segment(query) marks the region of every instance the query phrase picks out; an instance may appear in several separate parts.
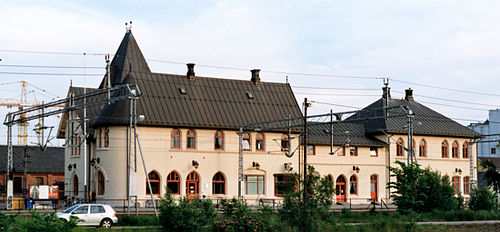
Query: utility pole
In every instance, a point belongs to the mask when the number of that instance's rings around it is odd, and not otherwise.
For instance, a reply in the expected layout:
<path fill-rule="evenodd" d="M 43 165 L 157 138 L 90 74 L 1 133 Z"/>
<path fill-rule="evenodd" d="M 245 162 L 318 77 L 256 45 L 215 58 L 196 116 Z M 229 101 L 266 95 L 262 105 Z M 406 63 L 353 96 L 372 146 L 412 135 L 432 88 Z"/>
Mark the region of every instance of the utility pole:
<path fill-rule="evenodd" d="M 307 118 L 307 111 L 310 104 L 307 99 L 306 97 L 304 100 L 304 117 L 303 146 L 303 172 L 304 177 L 303 181 L 304 183 L 303 190 L 303 194 L 304 202 L 306 205 L 307 197 L 306 185 L 307 171 L 307 146 L 307 135 L 308 131 Z"/>
<path fill-rule="evenodd" d="M 239 138 L 239 143 L 238 170 L 238 199 L 241 200 L 242 198 L 242 183 L 244 179 L 243 170 L 243 147 L 242 142 L 243 132 L 243 128 L 240 127 L 238 134 Z"/>
<path fill-rule="evenodd" d="M 412 118 L 414 117 L 414 113 L 410 110 L 408 110 L 407 119 L 408 117 L 408 126 L 407 124 L 408 130 L 408 140 L 407 144 L 408 148 L 407 163 L 407 165 L 412 164 L 413 164 L 415 158 L 415 163 L 416 161 L 416 157 L 414 156 L 414 152 L 413 145 L 414 147 L 413 140 L 413 125 Z"/>

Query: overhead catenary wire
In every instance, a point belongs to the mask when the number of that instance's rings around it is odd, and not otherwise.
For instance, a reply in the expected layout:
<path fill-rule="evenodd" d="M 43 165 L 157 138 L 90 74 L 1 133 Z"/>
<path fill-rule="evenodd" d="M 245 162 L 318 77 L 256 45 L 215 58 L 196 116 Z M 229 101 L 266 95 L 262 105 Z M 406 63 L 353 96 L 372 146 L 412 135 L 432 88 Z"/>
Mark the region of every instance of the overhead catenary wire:
<path fill-rule="evenodd" d="M 0 64 L 0 67 L 4 67 L 23 68 L 41 68 L 60 69 L 103 69 L 106 67 L 88 66 L 90 67 L 78 66 L 69 66 L 51 65 L 28 65 L 10 64 Z"/>

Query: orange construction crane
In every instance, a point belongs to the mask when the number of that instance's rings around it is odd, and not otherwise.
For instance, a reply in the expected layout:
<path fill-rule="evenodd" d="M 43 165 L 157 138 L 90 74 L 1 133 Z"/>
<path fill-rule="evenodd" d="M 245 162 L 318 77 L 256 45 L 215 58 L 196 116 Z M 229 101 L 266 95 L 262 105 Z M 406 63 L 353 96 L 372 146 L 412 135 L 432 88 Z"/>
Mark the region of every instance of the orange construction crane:
<path fill-rule="evenodd" d="M 36 95 L 34 90 L 28 91 L 26 86 L 30 85 L 44 92 L 45 91 L 25 81 L 17 81 L 15 82 L 0 83 L 0 86 L 6 85 L 19 84 L 21 85 L 21 94 L 10 98 L 0 98 L 0 106 L 6 106 L 7 108 L 18 107 L 18 110 L 22 110 L 25 107 L 31 107 L 39 105 L 37 100 Z M 17 124 L 18 127 L 17 142 L 18 145 L 27 145 L 28 139 L 28 131 L 29 121 L 22 121 Z M 28 102 L 28 93 L 34 94 L 33 95 L 34 102 Z M 25 118 L 27 115 L 21 115 L 21 118 Z M 56 107 L 64 107 L 64 105 L 59 105 Z M 55 99 L 50 99 L 53 100 Z M 40 122 L 39 123 L 41 126 Z"/>

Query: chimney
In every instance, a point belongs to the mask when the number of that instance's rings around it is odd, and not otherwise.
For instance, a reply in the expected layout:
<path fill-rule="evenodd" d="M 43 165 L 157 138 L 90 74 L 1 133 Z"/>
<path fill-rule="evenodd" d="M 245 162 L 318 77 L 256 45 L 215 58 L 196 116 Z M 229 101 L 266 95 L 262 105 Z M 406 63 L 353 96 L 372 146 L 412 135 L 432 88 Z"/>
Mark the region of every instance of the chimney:
<path fill-rule="evenodd" d="M 413 101 L 414 100 L 413 95 L 413 91 L 410 87 L 409 89 L 406 89 L 405 92 L 405 100 L 409 101 Z"/>
<path fill-rule="evenodd" d="M 382 88 L 383 90 L 383 94 L 382 98 L 387 99 L 391 99 L 390 88 L 391 87 L 387 87 L 388 86 Z"/>
<path fill-rule="evenodd" d="M 255 69 L 251 70 L 252 75 L 251 80 L 255 85 L 261 84 L 260 83 L 260 77 L 259 75 L 260 69 Z"/>
<path fill-rule="evenodd" d="M 187 76 L 189 80 L 193 80 L 195 79 L 195 75 L 194 68 L 195 64 L 193 63 L 188 63 L 187 66 Z"/>

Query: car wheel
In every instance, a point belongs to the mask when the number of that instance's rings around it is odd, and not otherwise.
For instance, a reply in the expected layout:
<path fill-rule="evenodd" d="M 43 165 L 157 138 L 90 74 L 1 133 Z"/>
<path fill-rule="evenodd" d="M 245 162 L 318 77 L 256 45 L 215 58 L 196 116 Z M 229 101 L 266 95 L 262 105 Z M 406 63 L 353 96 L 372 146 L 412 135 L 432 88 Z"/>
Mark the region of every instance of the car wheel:
<path fill-rule="evenodd" d="M 106 228 L 111 228 L 113 224 L 112 220 L 107 218 L 105 219 L 103 219 L 100 224 L 101 227 Z"/>
<path fill-rule="evenodd" d="M 67 222 L 67 220 L 63 218 L 58 218 L 61 220 L 59 221 L 66 222 Z"/>

